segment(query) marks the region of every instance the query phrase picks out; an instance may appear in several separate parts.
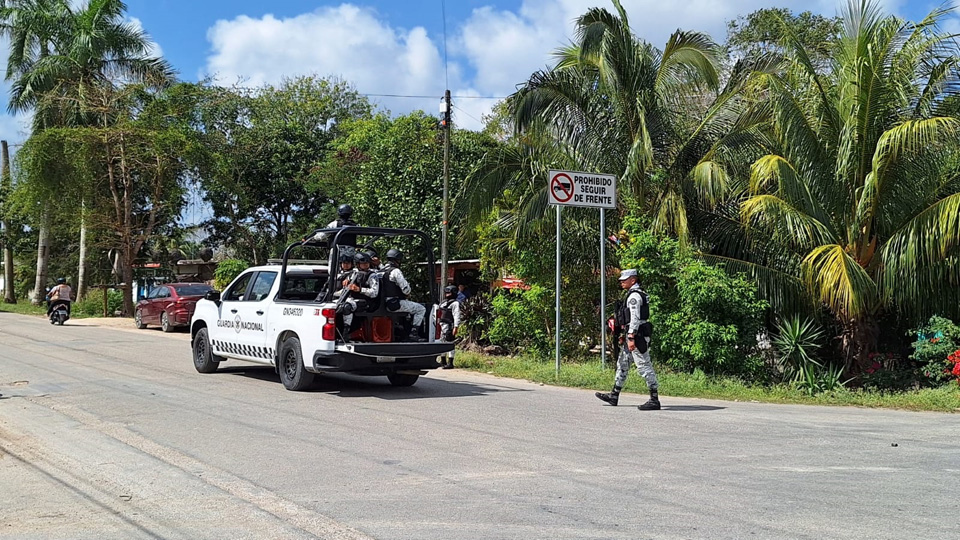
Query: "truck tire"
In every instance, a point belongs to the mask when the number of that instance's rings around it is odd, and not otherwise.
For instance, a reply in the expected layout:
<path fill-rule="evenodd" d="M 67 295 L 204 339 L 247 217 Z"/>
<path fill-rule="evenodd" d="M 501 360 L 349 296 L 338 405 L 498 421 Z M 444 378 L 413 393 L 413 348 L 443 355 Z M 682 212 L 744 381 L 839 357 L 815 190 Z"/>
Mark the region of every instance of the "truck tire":
<path fill-rule="evenodd" d="M 293 391 L 302 391 L 309 387 L 313 382 L 315 374 L 306 370 L 302 358 L 301 345 L 299 339 L 295 337 L 288 337 L 283 343 L 281 347 L 278 362 L 278 370 L 281 381 L 286 389 Z"/>
<path fill-rule="evenodd" d="M 415 384 L 419 378 L 419 375 L 413 374 L 408 374 L 395 373 L 387 375 L 388 379 L 393 386 L 400 387 L 408 387 Z"/>
<path fill-rule="evenodd" d="M 207 328 L 201 328 L 196 334 L 193 340 L 193 351 L 194 363 L 196 370 L 200 373 L 213 373 L 218 369 L 219 362 L 212 353 L 212 348 L 209 340 Z"/>

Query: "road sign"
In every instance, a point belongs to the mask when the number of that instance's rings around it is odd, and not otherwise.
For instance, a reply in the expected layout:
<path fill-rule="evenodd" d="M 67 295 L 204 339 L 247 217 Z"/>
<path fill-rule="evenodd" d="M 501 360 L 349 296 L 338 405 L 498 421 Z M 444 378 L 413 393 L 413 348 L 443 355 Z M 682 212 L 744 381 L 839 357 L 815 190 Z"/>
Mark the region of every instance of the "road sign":
<path fill-rule="evenodd" d="M 602 208 L 616 208 L 616 177 L 612 175 L 573 171 L 549 170 L 548 195 L 549 204 L 557 205 Z"/>

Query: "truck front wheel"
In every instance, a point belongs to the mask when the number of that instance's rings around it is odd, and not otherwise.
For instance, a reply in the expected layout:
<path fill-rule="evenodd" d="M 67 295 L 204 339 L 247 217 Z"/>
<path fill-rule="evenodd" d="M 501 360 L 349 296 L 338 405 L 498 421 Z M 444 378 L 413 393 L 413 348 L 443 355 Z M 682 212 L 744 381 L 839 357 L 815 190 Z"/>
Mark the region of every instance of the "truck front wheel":
<path fill-rule="evenodd" d="M 414 385 L 419 378 L 419 375 L 413 374 L 408 374 L 395 373 L 387 375 L 388 379 L 393 386 L 402 387 L 408 387 Z"/>
<path fill-rule="evenodd" d="M 301 345 L 299 339 L 295 337 L 290 337 L 285 340 L 282 345 L 280 351 L 278 369 L 281 381 L 286 389 L 293 391 L 300 391 L 304 390 L 311 385 L 314 379 L 314 374 L 306 370 L 302 358 Z"/>
<path fill-rule="evenodd" d="M 219 363 L 217 357 L 213 355 L 207 328 L 200 328 L 197 332 L 193 340 L 193 351 L 194 363 L 196 370 L 200 373 L 212 373 L 217 370 Z"/>

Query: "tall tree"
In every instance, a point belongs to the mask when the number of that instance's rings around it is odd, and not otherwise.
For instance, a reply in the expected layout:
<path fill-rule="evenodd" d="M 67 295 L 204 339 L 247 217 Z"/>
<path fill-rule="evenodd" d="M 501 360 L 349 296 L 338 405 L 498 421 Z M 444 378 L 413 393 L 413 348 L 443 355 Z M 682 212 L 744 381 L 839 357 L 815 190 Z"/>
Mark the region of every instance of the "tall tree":
<path fill-rule="evenodd" d="M 332 141 L 342 130 L 342 125 L 354 119 L 371 117 L 372 105 L 349 84 L 336 78 L 302 77 L 283 81 L 280 85 L 252 89 L 204 88 L 198 105 L 196 121 L 204 136 L 210 154 L 200 171 L 201 185 L 214 210 L 214 218 L 206 224 L 214 237 L 256 263 L 260 263 L 286 245 L 291 237 L 317 225 L 322 208 L 331 203 L 326 193 L 308 191 L 313 169 L 321 163 Z"/>
<path fill-rule="evenodd" d="M 516 223 L 533 235 L 547 205 L 545 169 L 560 166 L 619 175 L 622 195 L 638 199 L 643 210 L 655 216 L 654 225 L 686 241 L 689 234 L 688 209 L 702 200 L 710 202 L 727 183 L 733 169 L 758 143 L 757 118 L 740 116 L 744 106 L 739 91 L 751 69 L 766 69 L 766 65 L 737 65 L 725 87 L 719 84 L 719 47 L 702 33 L 676 31 L 661 50 L 634 36 L 620 0 L 612 0 L 617 14 L 595 7 L 577 19 L 576 42 L 556 52 L 557 63 L 551 70 L 536 72 L 510 100 L 522 147 L 492 156 L 477 171 L 470 192 L 463 193 L 465 209 L 474 220 L 484 218 L 498 194 L 509 188 L 521 195 Z M 530 187 L 526 181 L 532 171 L 541 179 Z"/>
<path fill-rule="evenodd" d="M 832 48 L 840 33 L 842 20 L 838 17 L 827 17 L 807 11 L 795 15 L 788 8 L 764 8 L 727 22 L 728 37 L 725 46 L 731 57 L 738 58 L 774 54 L 782 54 L 786 51 L 783 46 L 784 28 L 785 26 L 805 48 L 814 64 L 819 67 L 827 67 Z"/>
<path fill-rule="evenodd" d="M 31 110 L 37 101 L 34 85 L 44 83 L 34 80 L 28 76 L 33 66 L 47 57 L 60 47 L 60 33 L 69 17 L 69 8 L 64 0 L 5 0 L 0 7 L 0 32 L 10 40 L 10 51 L 8 57 L 6 79 L 14 82 L 18 98 L 12 95 L 8 108 L 11 112 Z M 39 227 L 36 283 L 32 293 L 32 300 L 37 304 L 41 301 L 41 292 L 46 284 L 46 279 L 49 245 L 48 241 L 50 219 L 49 210 L 44 209 L 39 220 Z M 40 115 L 34 117 L 34 125 L 42 125 L 45 119 Z"/>
<path fill-rule="evenodd" d="M 960 91 L 958 46 L 952 35 L 939 30 L 950 10 L 936 9 L 918 23 L 883 14 L 875 1 L 851 0 L 844 12 L 842 32 L 831 50 L 829 69 L 817 70 L 805 45 L 783 20 L 787 66 L 781 74 L 759 74 L 754 82 L 765 91 L 778 150 L 753 162 L 748 190 L 739 203 L 740 223 L 718 222 L 713 234 L 726 237 L 716 248 L 732 268 L 749 270 L 768 283 L 782 282 L 785 278 L 802 284 L 809 299 L 829 310 L 843 329 L 842 340 L 849 370 L 856 371 L 876 345 L 879 315 L 892 312 L 914 319 L 940 312 L 958 314 L 960 272 L 960 150 L 960 121 L 950 113 Z"/>
<path fill-rule="evenodd" d="M 157 87 L 169 85 L 175 78 L 172 69 L 164 59 L 152 57 L 149 37 L 139 29 L 124 21 L 125 3 L 119 0 L 91 0 L 76 7 L 66 0 L 8 0 L 0 11 L 1 28 L 11 40 L 7 79 L 13 81 L 9 108 L 13 111 L 32 111 L 34 115 L 34 133 L 49 127 L 105 125 L 112 120 L 102 111 L 109 110 L 104 104 L 116 83 L 145 83 Z M 38 250 L 37 292 L 45 285 L 49 213 L 41 215 L 41 239 Z M 78 275 L 84 276 L 85 258 L 80 258 Z M 81 221 L 81 239 L 85 240 L 85 221 Z M 80 282 L 77 290 L 82 294 L 86 283 Z M 80 253 L 86 253 L 83 244 Z"/>
<path fill-rule="evenodd" d="M 11 180 L 8 144 L 4 139 L 0 144 L 0 159 L 2 163 L 0 167 L 0 218 L 2 218 L 2 235 L 4 266 L 4 303 L 16 303 L 16 296 L 14 285 L 15 279 L 13 261 L 13 237 L 9 215 L 11 211 L 10 206 L 10 200 L 12 184 Z"/>

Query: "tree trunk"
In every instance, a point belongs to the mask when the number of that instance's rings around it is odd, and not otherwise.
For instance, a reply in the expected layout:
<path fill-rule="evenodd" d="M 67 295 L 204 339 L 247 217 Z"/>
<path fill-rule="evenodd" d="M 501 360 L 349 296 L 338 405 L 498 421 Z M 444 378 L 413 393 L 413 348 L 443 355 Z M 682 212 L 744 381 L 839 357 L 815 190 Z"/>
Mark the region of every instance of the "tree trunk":
<path fill-rule="evenodd" d="M 4 218 L 1 224 L 3 231 L 4 284 L 4 303 L 16 303 L 15 280 L 13 261 L 13 251 L 12 244 L 13 238 L 10 229 L 10 224 L 6 217 L 6 213 L 8 210 L 5 197 L 3 210 L 4 214 Z M 8 143 L 4 140 L 0 142 L 0 152 L 2 152 L 2 171 L 0 171 L 0 189 L 5 196 L 9 196 L 12 185 L 10 173 Z"/>
<path fill-rule="evenodd" d="M 843 323 L 843 332 L 841 336 L 841 345 L 845 363 L 845 373 L 849 376 L 860 376 L 869 365 L 869 357 L 870 353 L 876 352 L 879 335 L 879 326 L 874 317 L 866 317 L 860 320 L 846 319 Z"/>
<path fill-rule="evenodd" d="M 39 232 L 35 286 L 32 295 L 32 301 L 35 305 L 39 305 L 44 301 L 45 293 L 45 287 L 47 283 L 47 272 L 49 252 L 49 240 L 50 214 L 48 209 L 44 208 L 42 214 Z"/>
<path fill-rule="evenodd" d="M 86 246 L 86 239 L 87 233 L 85 209 L 85 202 L 81 200 L 80 228 L 79 251 L 78 275 L 77 279 L 76 300 L 78 301 L 85 297 L 87 287 L 86 278 Z"/>

